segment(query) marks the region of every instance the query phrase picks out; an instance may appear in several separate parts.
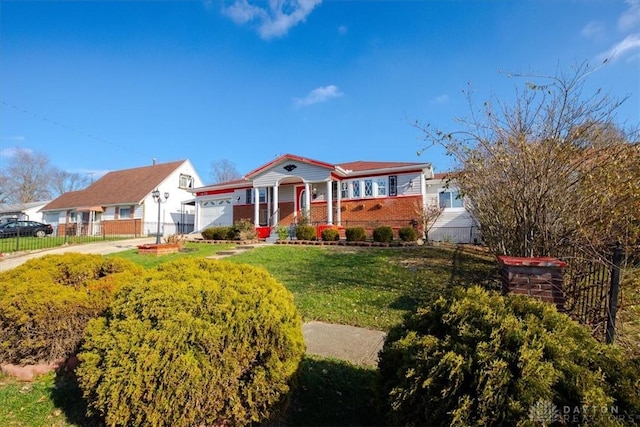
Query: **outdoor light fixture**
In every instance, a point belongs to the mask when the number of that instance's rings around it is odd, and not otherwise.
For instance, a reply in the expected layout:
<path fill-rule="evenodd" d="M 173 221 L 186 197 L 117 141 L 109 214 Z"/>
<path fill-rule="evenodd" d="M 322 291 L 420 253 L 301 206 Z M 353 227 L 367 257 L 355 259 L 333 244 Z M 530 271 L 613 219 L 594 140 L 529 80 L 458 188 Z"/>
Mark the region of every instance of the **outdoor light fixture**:
<path fill-rule="evenodd" d="M 167 201 L 169 197 L 169 192 L 164 192 L 164 201 L 162 198 L 159 190 L 155 189 L 152 193 L 153 198 L 156 203 L 158 203 L 158 217 L 157 226 L 156 241 L 156 245 L 161 243 L 160 231 L 161 209 L 161 204 Z"/>
<path fill-rule="evenodd" d="M 312 198 L 315 199 L 317 198 L 317 188 L 314 187 L 312 191 Z"/>

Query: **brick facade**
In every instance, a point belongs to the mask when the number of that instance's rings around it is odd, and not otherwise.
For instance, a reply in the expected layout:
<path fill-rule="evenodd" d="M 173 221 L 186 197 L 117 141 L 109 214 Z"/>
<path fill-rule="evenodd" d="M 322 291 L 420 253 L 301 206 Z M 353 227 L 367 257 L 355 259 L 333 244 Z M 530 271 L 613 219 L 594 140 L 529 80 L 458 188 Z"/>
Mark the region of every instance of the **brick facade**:
<path fill-rule="evenodd" d="M 422 200 L 422 196 L 410 196 L 406 197 L 392 197 L 373 199 L 341 200 L 341 222 L 343 227 L 351 227 L 360 226 L 364 227 L 369 231 L 378 226 L 387 225 L 396 229 L 406 226 L 414 225 L 421 231 L 420 215 Z M 327 202 L 311 202 L 310 220 L 313 225 L 327 224 Z M 279 223 L 283 226 L 294 224 L 294 202 L 289 202 L 280 202 Z M 233 213 L 233 219 L 234 223 L 242 219 L 254 220 L 254 205 L 235 205 Z M 337 224 L 337 208 L 335 200 L 333 206 L 333 222 Z M 267 203 L 260 203 L 260 210 L 267 210 Z"/>

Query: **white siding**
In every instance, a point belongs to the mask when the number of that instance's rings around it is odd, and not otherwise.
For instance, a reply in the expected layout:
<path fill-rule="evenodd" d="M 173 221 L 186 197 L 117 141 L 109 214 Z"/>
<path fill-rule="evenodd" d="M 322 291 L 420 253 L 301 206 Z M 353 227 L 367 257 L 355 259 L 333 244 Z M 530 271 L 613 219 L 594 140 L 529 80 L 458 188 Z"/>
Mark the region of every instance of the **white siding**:
<path fill-rule="evenodd" d="M 254 178 L 253 183 L 254 187 L 263 187 L 272 186 L 276 183 L 286 178 L 294 177 L 298 177 L 307 182 L 318 182 L 327 180 L 330 176 L 331 170 L 323 167 L 297 161 L 286 161 L 272 166 Z M 296 165 L 295 169 L 288 171 L 283 168 L 288 165 Z"/>

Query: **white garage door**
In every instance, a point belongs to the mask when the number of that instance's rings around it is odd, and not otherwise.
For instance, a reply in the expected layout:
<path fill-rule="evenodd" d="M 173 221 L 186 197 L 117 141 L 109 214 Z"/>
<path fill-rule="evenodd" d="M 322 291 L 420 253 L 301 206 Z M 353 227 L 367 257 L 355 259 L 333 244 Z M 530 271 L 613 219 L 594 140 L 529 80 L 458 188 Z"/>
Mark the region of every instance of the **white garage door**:
<path fill-rule="evenodd" d="M 201 202 L 201 229 L 214 226 L 228 226 L 233 224 L 233 207 L 231 199 L 217 199 L 215 200 L 210 200 Z"/>

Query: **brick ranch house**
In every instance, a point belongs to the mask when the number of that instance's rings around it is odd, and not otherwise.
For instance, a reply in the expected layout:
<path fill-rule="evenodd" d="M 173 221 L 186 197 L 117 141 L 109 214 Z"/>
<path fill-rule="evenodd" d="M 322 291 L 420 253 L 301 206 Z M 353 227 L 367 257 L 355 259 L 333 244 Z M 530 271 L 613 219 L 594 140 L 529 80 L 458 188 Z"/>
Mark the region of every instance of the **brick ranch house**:
<path fill-rule="evenodd" d="M 454 188 L 447 186 L 445 175 L 434 175 L 431 164 L 411 162 L 377 162 L 361 161 L 333 164 L 289 154 L 285 154 L 261 166 L 245 175 L 242 179 L 192 189 L 195 199 L 195 229 L 199 231 L 212 226 L 228 226 L 242 219 L 248 219 L 254 223 L 260 237 L 265 238 L 274 234 L 276 226 L 290 227 L 306 217 L 318 230 L 318 236 L 325 227 L 337 227 L 340 231 L 347 227 L 364 226 L 370 234 L 372 229 L 380 225 L 388 225 L 395 229 L 410 225 L 423 232 L 422 213 L 427 206 L 440 205 L 443 211 L 430 229 L 430 235 L 445 237 L 446 230 L 464 230 L 460 235 L 454 234 L 451 240 L 459 242 L 473 241 L 476 236 L 468 231 L 473 227 L 473 222 Z"/>
<path fill-rule="evenodd" d="M 182 160 L 166 163 L 158 163 L 148 166 L 109 172 L 85 189 L 64 193 L 41 208 L 45 221 L 57 227 L 57 235 L 124 235 L 143 236 L 157 233 L 158 225 L 158 211 L 160 207 L 160 217 L 161 233 L 166 236 L 178 232 L 189 232 L 193 230 L 194 208 L 188 204 L 193 198 L 190 189 L 203 185 L 200 178 L 189 160 Z M 153 190 L 159 190 L 162 200 L 160 206 L 153 197 Z M 165 193 L 170 195 L 165 201 Z"/>

